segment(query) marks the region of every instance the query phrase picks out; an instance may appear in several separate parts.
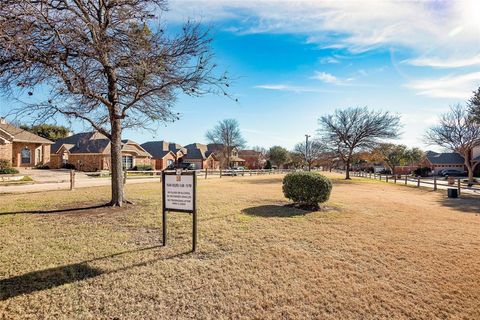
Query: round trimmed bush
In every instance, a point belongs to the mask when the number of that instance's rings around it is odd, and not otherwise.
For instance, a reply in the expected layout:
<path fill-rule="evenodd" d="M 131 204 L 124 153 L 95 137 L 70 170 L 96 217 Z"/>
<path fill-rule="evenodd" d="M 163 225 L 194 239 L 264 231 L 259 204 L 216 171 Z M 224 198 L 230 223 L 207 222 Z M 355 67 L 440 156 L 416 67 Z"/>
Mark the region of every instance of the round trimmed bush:
<path fill-rule="evenodd" d="M 318 208 L 320 203 L 326 202 L 329 199 L 332 187 L 331 181 L 326 177 L 320 174 L 313 172 L 294 172 L 286 175 L 283 180 L 283 192 L 285 197 L 299 204 L 315 208 Z"/>

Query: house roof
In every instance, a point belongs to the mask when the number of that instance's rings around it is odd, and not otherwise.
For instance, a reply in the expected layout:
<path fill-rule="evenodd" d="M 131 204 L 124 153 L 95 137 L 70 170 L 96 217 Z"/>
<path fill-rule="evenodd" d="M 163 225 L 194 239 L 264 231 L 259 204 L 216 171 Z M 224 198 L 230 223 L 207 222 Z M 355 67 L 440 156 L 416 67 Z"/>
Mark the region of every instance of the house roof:
<path fill-rule="evenodd" d="M 64 138 L 58 139 L 52 147 L 51 149 L 52 153 L 56 153 L 60 150 L 62 146 L 70 153 L 110 153 L 111 142 L 106 136 L 98 132 L 83 132 L 85 133 L 80 133 Z M 134 153 L 138 156 L 150 157 L 151 155 L 135 142 L 131 140 L 122 140 L 122 152 L 129 152 Z"/>
<path fill-rule="evenodd" d="M 464 157 L 460 155 L 461 154 L 455 152 L 449 153 L 437 153 L 432 151 L 428 151 L 426 154 L 427 159 L 430 163 L 435 164 L 464 164 Z"/>
<path fill-rule="evenodd" d="M 174 155 L 179 151 L 185 152 L 185 150 L 182 146 L 178 144 L 165 141 L 161 140 L 163 141 L 150 141 L 142 144 L 141 147 L 145 149 L 148 152 L 155 158 L 162 158 L 170 152 L 172 152 Z"/>
<path fill-rule="evenodd" d="M 213 154 L 213 152 L 208 150 L 208 149 L 207 145 L 199 143 L 194 143 L 184 146 L 185 150 L 186 148 L 186 153 L 183 158 L 186 159 L 200 159 L 204 160 L 206 159 Z"/>
<path fill-rule="evenodd" d="M 239 156 L 254 156 L 256 157 L 261 155 L 261 152 L 253 150 L 239 150 L 239 153 L 238 151 Z"/>
<path fill-rule="evenodd" d="M 44 138 L 22 129 L 3 121 L 0 124 L 0 129 L 12 138 L 11 142 L 23 142 L 34 143 L 49 144 L 53 144 L 53 142 L 49 140 Z"/>

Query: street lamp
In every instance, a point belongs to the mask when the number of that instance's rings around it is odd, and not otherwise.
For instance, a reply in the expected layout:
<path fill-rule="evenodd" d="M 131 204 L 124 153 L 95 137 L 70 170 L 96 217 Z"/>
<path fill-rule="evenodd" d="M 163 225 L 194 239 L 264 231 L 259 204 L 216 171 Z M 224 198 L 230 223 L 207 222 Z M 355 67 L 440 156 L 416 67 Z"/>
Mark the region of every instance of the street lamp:
<path fill-rule="evenodd" d="M 310 135 L 306 134 L 305 135 L 306 139 L 305 152 L 305 159 L 307 163 L 309 172 L 310 170 L 310 164 L 308 158 L 309 157 L 308 154 L 308 141 L 309 137 L 311 137 Z"/>

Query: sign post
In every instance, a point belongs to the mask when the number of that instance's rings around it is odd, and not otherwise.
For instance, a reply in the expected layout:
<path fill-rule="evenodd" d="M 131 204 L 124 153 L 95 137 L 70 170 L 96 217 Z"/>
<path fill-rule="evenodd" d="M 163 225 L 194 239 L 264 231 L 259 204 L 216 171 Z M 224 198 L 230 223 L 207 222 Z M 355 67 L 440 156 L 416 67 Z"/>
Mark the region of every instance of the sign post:
<path fill-rule="evenodd" d="M 172 212 L 180 212 L 191 213 L 193 222 L 192 229 L 192 251 L 195 252 L 197 247 L 197 219 L 196 196 L 196 189 L 197 179 L 195 171 L 188 172 L 188 171 L 177 170 L 176 172 L 162 172 L 162 217 L 163 239 L 163 246 L 166 246 L 167 240 L 167 211 Z"/>

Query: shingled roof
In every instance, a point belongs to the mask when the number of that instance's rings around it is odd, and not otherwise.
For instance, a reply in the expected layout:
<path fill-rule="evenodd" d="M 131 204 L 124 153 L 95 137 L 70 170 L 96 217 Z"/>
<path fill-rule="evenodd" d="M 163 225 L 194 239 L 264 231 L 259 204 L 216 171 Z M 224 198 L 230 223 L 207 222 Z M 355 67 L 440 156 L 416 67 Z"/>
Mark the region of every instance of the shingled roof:
<path fill-rule="evenodd" d="M 16 142 L 38 143 L 43 144 L 53 144 L 53 142 L 49 140 L 39 136 L 27 131 L 5 122 L 3 119 L 0 123 L 0 131 L 1 131 L 8 136 L 10 141 Z"/>
<path fill-rule="evenodd" d="M 431 151 L 428 151 L 426 154 L 427 160 L 431 163 L 435 165 L 440 164 L 455 164 L 459 165 L 464 164 L 464 157 L 460 155 L 461 154 L 455 152 L 449 153 L 439 153 Z"/>
<path fill-rule="evenodd" d="M 142 144 L 141 147 L 143 148 L 153 156 L 153 158 L 162 158 L 170 152 L 172 152 L 175 156 L 179 150 L 185 153 L 186 151 L 182 146 L 178 144 L 165 141 L 161 140 L 163 141 L 150 141 Z"/>
<path fill-rule="evenodd" d="M 98 132 L 87 132 L 83 133 L 80 133 L 64 138 L 57 140 L 51 149 L 53 153 L 57 153 L 62 146 L 70 153 L 110 153 L 111 143 L 109 139 L 104 135 Z M 122 152 L 131 152 L 136 154 L 139 156 L 150 157 L 151 155 L 135 142 L 131 140 L 122 140 Z"/>
<path fill-rule="evenodd" d="M 182 158 L 187 159 L 200 159 L 204 160 L 208 158 L 209 156 L 213 154 L 213 152 L 208 150 L 208 149 L 207 145 L 199 143 L 194 143 L 184 146 L 185 150 L 186 148 L 186 153 L 184 157 Z"/>

